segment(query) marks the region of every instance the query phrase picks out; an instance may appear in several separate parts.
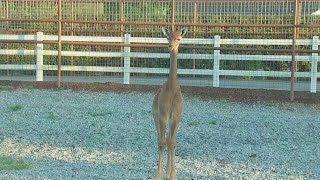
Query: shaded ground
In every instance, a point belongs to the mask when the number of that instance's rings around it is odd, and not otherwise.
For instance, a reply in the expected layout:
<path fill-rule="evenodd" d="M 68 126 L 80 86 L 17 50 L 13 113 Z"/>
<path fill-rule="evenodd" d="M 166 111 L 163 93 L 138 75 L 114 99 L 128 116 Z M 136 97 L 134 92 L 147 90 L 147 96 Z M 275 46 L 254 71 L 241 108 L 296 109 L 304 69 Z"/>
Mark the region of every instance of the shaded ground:
<path fill-rule="evenodd" d="M 222 88 L 204 87 L 195 87 L 183 86 L 182 90 L 184 94 L 190 95 L 198 97 L 209 100 L 220 99 L 225 99 L 235 101 L 252 102 L 263 101 L 290 102 L 290 91 L 269 90 L 265 90 L 233 89 L 230 88 L 226 89 Z M 161 86 L 139 85 L 127 85 L 111 83 L 75 83 L 65 82 L 60 84 L 62 89 L 81 90 L 103 91 L 126 92 L 134 91 L 139 92 L 155 92 Z M 16 88 L 27 87 L 39 89 L 57 89 L 57 82 L 37 82 L 15 81 L 0 81 L 0 85 L 8 85 L 16 87 Z M 295 92 L 295 102 L 305 103 L 312 104 L 320 103 L 320 93 L 300 92 Z"/>

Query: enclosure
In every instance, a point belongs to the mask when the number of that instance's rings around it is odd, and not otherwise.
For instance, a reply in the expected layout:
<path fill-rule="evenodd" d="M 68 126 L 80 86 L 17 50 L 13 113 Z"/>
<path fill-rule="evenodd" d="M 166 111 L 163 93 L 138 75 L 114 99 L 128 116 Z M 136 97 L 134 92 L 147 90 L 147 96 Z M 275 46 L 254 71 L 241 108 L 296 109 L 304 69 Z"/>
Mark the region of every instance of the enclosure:
<path fill-rule="evenodd" d="M 177 174 L 180 179 L 316 179 L 320 177 L 319 164 L 320 150 L 318 145 L 320 120 L 319 71 L 319 49 L 320 19 L 318 15 L 320 0 L 156 0 L 0 0 L 0 146 L 0 155 L 32 163 L 32 169 L 18 171 L 0 170 L 0 178 L 8 179 L 153 179 L 157 162 L 156 131 L 152 120 L 151 105 L 154 93 L 168 76 L 169 57 L 167 41 L 160 30 L 164 25 L 176 29 L 187 27 L 188 31 L 179 48 L 178 74 L 184 99 L 184 108 L 181 122 L 177 132 Z"/>
<path fill-rule="evenodd" d="M 195 1 L 181 0 L 140 1 L 134 0 L 98 0 L 94 1 L 78 0 L 47 0 L 43 1 L 35 0 L 18 1 L 14 0 L 1 0 L 0 38 L 1 44 L 0 57 L 0 68 L 1 80 L 26 81 L 57 81 L 57 87 L 63 82 L 112 82 L 128 84 L 161 84 L 167 75 L 169 62 L 166 41 L 161 32 L 161 26 L 170 26 L 176 29 L 183 27 L 188 27 L 189 31 L 180 48 L 179 67 L 179 75 L 182 85 L 195 86 L 206 86 L 226 88 L 237 88 L 291 90 L 292 97 L 294 91 L 309 91 L 314 93 L 319 90 L 318 80 L 320 76 L 319 69 L 319 17 L 316 13 L 320 4 L 319 0 L 234 0 L 230 1 L 220 0 L 215 1 L 199 0 Z"/>

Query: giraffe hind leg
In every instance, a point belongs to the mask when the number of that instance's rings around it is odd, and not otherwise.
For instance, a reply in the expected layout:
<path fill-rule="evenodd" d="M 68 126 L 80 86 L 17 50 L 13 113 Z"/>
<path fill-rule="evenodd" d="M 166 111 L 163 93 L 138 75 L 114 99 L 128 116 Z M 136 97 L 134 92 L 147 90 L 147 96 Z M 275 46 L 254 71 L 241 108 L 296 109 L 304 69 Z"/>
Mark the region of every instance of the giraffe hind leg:
<path fill-rule="evenodd" d="M 173 115 L 172 120 L 169 125 L 169 131 L 167 139 L 168 153 L 167 170 L 166 174 L 167 178 L 171 180 L 175 180 L 176 178 L 175 158 L 176 142 L 176 133 L 179 123 L 181 114 L 177 114 L 175 115 Z"/>
<path fill-rule="evenodd" d="M 163 115 L 156 118 L 158 119 L 156 120 L 157 124 L 158 138 L 158 148 L 159 154 L 158 165 L 156 173 L 156 179 L 158 180 L 162 180 L 163 160 L 163 153 L 166 147 L 165 135 L 166 131 L 167 116 L 164 115 L 163 117 Z"/>
<path fill-rule="evenodd" d="M 176 133 L 179 123 L 181 119 L 182 109 L 182 96 L 181 94 L 177 94 L 179 95 L 175 96 L 175 102 L 173 106 L 174 107 L 172 112 L 171 115 L 169 123 L 169 131 L 167 139 L 168 151 L 168 155 L 167 170 L 166 174 L 167 178 L 171 180 L 175 180 L 177 179 L 176 176 L 175 158 L 176 142 Z"/>

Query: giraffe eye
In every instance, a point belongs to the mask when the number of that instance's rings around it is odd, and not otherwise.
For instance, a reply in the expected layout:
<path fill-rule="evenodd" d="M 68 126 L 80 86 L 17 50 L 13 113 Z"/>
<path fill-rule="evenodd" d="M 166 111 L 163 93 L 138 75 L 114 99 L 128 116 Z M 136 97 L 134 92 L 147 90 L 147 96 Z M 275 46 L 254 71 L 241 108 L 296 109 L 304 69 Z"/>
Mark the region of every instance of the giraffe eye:
<path fill-rule="evenodd" d="M 180 39 L 180 38 L 176 40 L 178 41 L 182 40 Z"/>

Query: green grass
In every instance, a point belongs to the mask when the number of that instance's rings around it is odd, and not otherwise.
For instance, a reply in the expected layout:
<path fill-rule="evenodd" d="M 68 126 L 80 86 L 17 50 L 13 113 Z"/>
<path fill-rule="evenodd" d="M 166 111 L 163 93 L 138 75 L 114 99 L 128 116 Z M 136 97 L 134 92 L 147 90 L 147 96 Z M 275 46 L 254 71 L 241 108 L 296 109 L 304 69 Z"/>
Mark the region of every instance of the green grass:
<path fill-rule="evenodd" d="M 96 117 L 103 117 L 109 115 L 113 114 L 112 113 L 111 111 L 106 111 L 108 112 L 95 112 L 90 114 L 91 116 Z"/>
<path fill-rule="evenodd" d="M 216 125 L 217 123 L 217 121 L 215 120 L 211 120 L 210 123 L 212 125 Z"/>
<path fill-rule="evenodd" d="M 32 164 L 30 163 L 25 162 L 22 160 L 16 160 L 8 157 L 4 157 L 0 156 L 0 170 L 17 170 L 30 169 L 32 168 Z"/>
<path fill-rule="evenodd" d="M 23 85 L 19 87 L 18 88 L 18 89 L 23 90 L 30 90 L 35 88 L 31 85 Z"/>
<path fill-rule="evenodd" d="M 189 125 L 187 126 L 192 127 L 197 127 L 200 123 L 198 121 L 194 121 L 187 124 Z"/>
<path fill-rule="evenodd" d="M 48 115 L 48 120 L 49 120 L 53 122 L 59 121 L 61 119 L 57 114 L 53 112 L 49 112 Z"/>
<path fill-rule="evenodd" d="M 18 111 L 22 109 L 24 107 L 20 104 L 16 104 L 14 105 L 9 107 L 10 110 L 13 111 Z"/>
<path fill-rule="evenodd" d="M 202 124 L 202 125 L 206 123 L 200 123 L 205 121 L 191 121 L 193 122 L 189 122 L 188 125 L 190 127 L 196 127 Z M 209 124 L 213 126 L 216 125 L 217 125 L 217 120 L 213 119 L 210 121 L 209 120 Z"/>
<path fill-rule="evenodd" d="M 17 89 L 20 90 L 30 90 L 35 88 L 31 85 L 24 85 L 16 87 L 9 85 L 0 85 L 0 91 L 13 91 Z"/>
<path fill-rule="evenodd" d="M 0 91 L 13 91 L 15 88 L 11 86 L 3 85 L 0 86 Z"/>

